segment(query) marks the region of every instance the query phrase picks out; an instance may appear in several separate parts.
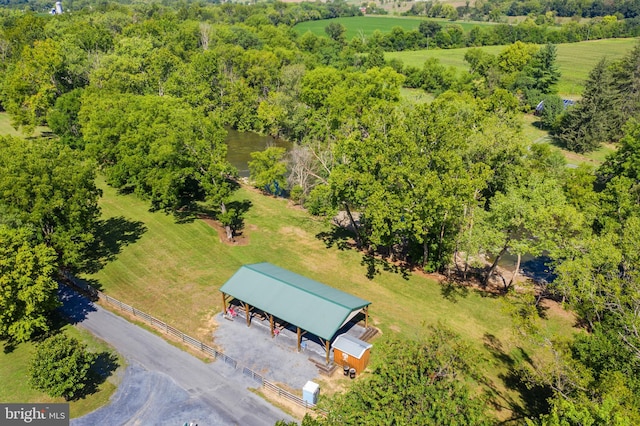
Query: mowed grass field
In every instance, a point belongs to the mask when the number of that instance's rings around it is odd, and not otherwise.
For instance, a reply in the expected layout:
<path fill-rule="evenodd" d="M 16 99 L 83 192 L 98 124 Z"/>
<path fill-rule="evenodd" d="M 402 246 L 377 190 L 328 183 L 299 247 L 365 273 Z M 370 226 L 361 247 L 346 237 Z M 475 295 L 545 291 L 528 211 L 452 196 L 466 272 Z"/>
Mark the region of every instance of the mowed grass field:
<path fill-rule="evenodd" d="M 444 19 L 431 19 L 423 17 L 376 16 L 357 16 L 355 17 L 345 17 L 321 20 L 301 22 L 292 28 L 300 34 L 310 32 L 318 36 L 327 36 L 325 29 L 330 23 L 341 23 L 346 29 L 345 36 L 348 41 L 357 36 L 370 36 L 373 32 L 377 30 L 383 33 L 390 32 L 393 27 L 401 27 L 406 31 L 417 30 L 422 21 L 427 20 L 437 22 L 444 27 L 447 25 L 460 25 L 466 33 L 475 26 L 482 26 L 495 25 L 494 23 L 470 21 L 451 21 Z"/>
<path fill-rule="evenodd" d="M 562 74 L 558 86 L 558 92 L 562 96 L 574 99 L 580 97 L 584 89 L 584 84 L 594 66 L 603 58 L 610 60 L 620 59 L 638 44 L 638 38 L 627 38 L 625 39 L 611 39 L 562 44 L 557 44 L 557 63 Z M 439 59 L 444 66 L 451 66 L 461 71 L 468 71 L 468 65 L 464 60 L 464 56 L 469 48 L 460 49 L 441 49 L 413 51 L 391 52 L 385 53 L 385 59 L 399 59 L 406 65 L 422 67 L 426 59 L 433 57 Z M 506 46 L 487 46 L 479 48 L 491 54 L 499 54 Z"/>
<path fill-rule="evenodd" d="M 0 112 L 0 135 L 8 135 L 20 137 L 26 137 L 23 133 L 15 129 L 11 126 L 10 119 L 9 115 L 5 112 Z M 39 137 L 43 132 L 49 130 L 45 127 L 37 127 L 35 130 L 33 135 L 30 136 L 34 137 Z"/>
<path fill-rule="evenodd" d="M 64 398 L 52 398 L 41 392 L 31 389 L 28 383 L 28 367 L 36 348 L 35 342 L 20 343 L 12 352 L 0 351 L 0 380 L 2 384 L 0 388 L 0 400 L 4 403 L 60 403 L 65 402 Z M 70 416 L 74 418 L 79 417 L 107 404 L 117 385 L 115 373 L 99 386 L 97 392 L 82 399 L 70 402 Z M 115 352 L 111 347 L 94 337 L 89 333 L 81 329 L 70 326 L 65 326 L 62 332 L 76 338 L 87 345 L 89 350 L 96 353 L 107 352 Z M 121 358 L 119 362 L 121 366 L 125 363 Z"/>
<path fill-rule="evenodd" d="M 100 183 L 104 193 L 101 205 L 105 218 L 113 217 L 144 231 L 135 242 L 121 247 L 119 254 L 99 272 L 85 278 L 100 286 L 106 293 L 153 315 L 206 342 L 212 342 L 213 317 L 221 311 L 220 287 L 241 265 L 267 261 L 369 300 L 372 323 L 381 329 L 383 336 L 398 334 L 410 338 L 419 338 L 429 325 L 441 324 L 459 333 L 477 349 L 484 359 L 478 363 L 500 394 L 499 399 L 513 400 L 515 405 L 521 405 L 517 392 L 507 389 L 500 377 L 507 372 L 507 362 L 484 346 L 486 341 L 499 342 L 507 358 L 519 356 L 519 346 L 531 354 L 531 348 L 514 338 L 510 318 L 505 312 L 502 299 L 487 294 L 453 288 L 447 289 L 433 279 L 415 271 L 405 278 L 401 273 L 381 271 L 371 280 L 366 277 L 367 270 L 360 253 L 350 249 L 341 249 L 319 236 L 330 234 L 331 228 L 326 222 L 309 216 L 305 211 L 289 205 L 287 201 L 264 196 L 251 189 L 241 188 L 233 197 L 238 201 L 250 202 L 252 206 L 246 214 L 244 234 L 248 241 L 247 245 L 230 246 L 221 241 L 217 231 L 201 220 L 178 224 L 171 215 L 148 212 L 148 204 L 131 195 L 118 195 L 115 190 Z M 571 317 L 558 308 L 550 311 L 545 324 L 556 333 L 569 336 L 573 331 Z M 507 407 L 502 415 L 508 415 L 514 407 Z"/>

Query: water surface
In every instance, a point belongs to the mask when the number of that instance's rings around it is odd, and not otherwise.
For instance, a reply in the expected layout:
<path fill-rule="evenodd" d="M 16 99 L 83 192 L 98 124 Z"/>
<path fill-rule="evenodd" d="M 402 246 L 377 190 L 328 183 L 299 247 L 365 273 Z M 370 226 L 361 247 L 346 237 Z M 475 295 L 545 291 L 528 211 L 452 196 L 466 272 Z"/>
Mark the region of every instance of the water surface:
<path fill-rule="evenodd" d="M 227 128 L 228 132 L 226 142 L 228 146 L 227 155 L 227 159 L 233 166 L 237 168 L 238 172 L 241 177 L 249 177 L 248 162 L 251 160 L 250 153 L 258 151 L 262 151 L 269 147 L 283 147 L 288 151 L 292 148 L 292 143 L 284 140 L 274 138 L 270 136 L 265 136 L 250 132 L 241 132 Z"/>

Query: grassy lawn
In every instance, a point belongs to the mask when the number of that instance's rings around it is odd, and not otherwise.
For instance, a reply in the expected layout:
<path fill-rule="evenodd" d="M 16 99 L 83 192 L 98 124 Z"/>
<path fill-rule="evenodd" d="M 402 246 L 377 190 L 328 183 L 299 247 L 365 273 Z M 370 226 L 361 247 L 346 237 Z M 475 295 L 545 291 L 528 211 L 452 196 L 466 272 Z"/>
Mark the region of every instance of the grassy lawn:
<path fill-rule="evenodd" d="M 0 112 L 0 135 L 8 135 L 20 137 L 25 137 L 25 135 L 20 131 L 13 128 L 10 123 L 10 119 L 9 115 L 5 112 Z M 48 130 L 46 127 L 37 127 L 34 132 L 34 134 L 30 137 L 38 137 L 42 135 L 42 133 Z"/>
<path fill-rule="evenodd" d="M 0 135 L 20 136 L 21 137 L 25 135 L 16 130 L 11 126 L 10 121 L 9 115 L 5 112 L 0 112 Z"/>
<path fill-rule="evenodd" d="M 250 243 L 246 245 L 230 246 L 220 241 L 218 233 L 201 220 L 176 225 L 174 218 L 161 213 L 149 213 L 147 204 L 130 195 L 117 195 L 114 190 L 100 183 L 105 193 L 101 204 L 104 216 L 120 218 L 120 223 L 143 224 L 144 230 L 135 242 L 121 247 L 116 259 L 94 275 L 85 278 L 93 281 L 108 294 L 151 314 L 206 342 L 211 342 L 211 318 L 222 309 L 218 289 L 242 264 L 267 261 L 372 301 L 371 312 L 373 322 L 386 335 L 397 334 L 412 338 L 421 336 L 428 325 L 441 323 L 451 328 L 473 343 L 488 360 L 480 365 L 504 398 L 518 401 L 518 393 L 507 390 L 499 376 L 507 372 L 507 365 L 486 348 L 484 343 L 488 338 L 498 340 L 507 354 L 522 344 L 513 339 L 510 317 L 504 313 L 502 299 L 473 291 L 454 290 L 448 293 L 438 282 L 417 272 L 404 277 L 401 273 L 382 270 L 371 280 L 366 277 L 366 268 L 361 254 L 317 237 L 321 233 L 332 230 L 326 222 L 313 218 L 300 209 L 288 206 L 287 201 L 263 196 L 250 189 L 240 189 L 235 195 L 235 200 L 251 202 L 252 206 L 247 212 L 244 231 Z M 563 315 L 550 314 L 547 324 L 558 332 L 565 335 L 572 333 L 571 322 Z"/>
<path fill-rule="evenodd" d="M 30 342 L 19 345 L 10 353 L 0 352 L 0 380 L 2 384 L 0 388 L 0 401 L 7 403 L 16 402 L 52 403 L 65 402 L 63 398 L 52 398 L 43 393 L 31 389 L 28 384 L 28 366 L 35 349 L 35 343 Z M 109 399 L 114 392 L 117 384 L 113 374 L 109 379 L 99 385 L 97 392 L 85 398 L 70 402 L 70 414 L 72 418 L 79 417 L 95 410 L 108 403 Z M 77 338 L 87 345 L 91 352 L 114 352 L 110 346 L 94 337 L 89 333 L 81 329 L 70 326 L 64 326 L 64 333 Z M 124 359 L 119 359 L 119 364 L 124 366 Z"/>
<path fill-rule="evenodd" d="M 620 59 L 638 43 L 638 39 L 629 38 L 627 39 L 609 39 L 557 45 L 557 63 L 561 72 L 561 76 L 558 86 L 558 91 L 561 96 L 575 99 L 579 97 L 584 89 L 584 83 L 593 67 L 604 57 L 610 60 Z M 400 59 L 407 65 L 421 67 L 427 58 L 432 57 L 438 58 L 442 64 L 464 71 L 468 70 L 468 65 L 464 60 L 464 56 L 468 48 L 459 49 L 442 49 L 395 52 L 387 52 L 384 56 L 388 59 Z M 492 54 L 498 54 L 505 46 L 487 46 L 480 49 Z"/>
<path fill-rule="evenodd" d="M 605 161 L 606 157 L 617 149 L 614 144 L 603 144 L 598 150 L 585 154 L 580 154 L 558 147 L 556 147 L 564 156 L 568 164 L 573 165 L 578 165 L 586 163 L 596 167 Z M 541 129 L 537 126 L 538 118 L 532 114 L 523 114 L 523 134 L 527 140 L 533 143 L 553 143 L 547 131 Z"/>
<path fill-rule="evenodd" d="M 425 20 L 429 20 L 437 22 L 442 26 L 453 25 L 460 25 L 465 32 L 476 26 L 486 26 L 495 24 L 486 22 L 466 21 L 451 21 L 444 19 L 428 19 L 424 17 L 375 16 L 357 16 L 355 17 L 345 17 L 322 20 L 310 21 L 302 22 L 294 26 L 294 30 L 301 34 L 310 32 L 318 36 L 328 36 L 325 32 L 325 27 L 331 23 L 336 22 L 342 24 L 346 29 L 345 37 L 349 40 L 357 36 L 370 36 L 374 31 L 378 30 L 383 33 L 390 32 L 393 27 L 401 27 L 406 31 L 417 30 L 421 22 Z"/>
<path fill-rule="evenodd" d="M 400 95 L 403 101 L 410 104 L 423 103 L 429 103 L 433 101 L 435 97 L 431 93 L 425 92 L 423 89 L 407 88 L 402 87 L 400 90 Z"/>

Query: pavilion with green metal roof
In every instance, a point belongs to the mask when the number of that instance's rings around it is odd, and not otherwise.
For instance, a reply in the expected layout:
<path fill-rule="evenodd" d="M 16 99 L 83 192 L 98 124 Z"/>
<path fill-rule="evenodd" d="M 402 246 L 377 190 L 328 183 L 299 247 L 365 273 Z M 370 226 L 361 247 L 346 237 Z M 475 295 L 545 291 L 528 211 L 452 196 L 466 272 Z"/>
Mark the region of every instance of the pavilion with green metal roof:
<path fill-rule="evenodd" d="M 268 315 L 272 338 L 274 334 L 274 317 L 294 326 L 297 328 L 297 348 L 300 352 L 301 338 L 304 332 L 312 333 L 324 342 L 327 363 L 329 363 L 330 345 L 338 330 L 361 312 L 365 315 L 365 327 L 368 327 L 368 307 L 371 302 L 365 300 L 266 262 L 242 266 L 221 288 L 223 307 L 223 312 L 227 313 L 228 297 L 234 298 L 241 303 L 246 311 L 247 326 L 251 325 L 251 311 L 255 308 Z"/>

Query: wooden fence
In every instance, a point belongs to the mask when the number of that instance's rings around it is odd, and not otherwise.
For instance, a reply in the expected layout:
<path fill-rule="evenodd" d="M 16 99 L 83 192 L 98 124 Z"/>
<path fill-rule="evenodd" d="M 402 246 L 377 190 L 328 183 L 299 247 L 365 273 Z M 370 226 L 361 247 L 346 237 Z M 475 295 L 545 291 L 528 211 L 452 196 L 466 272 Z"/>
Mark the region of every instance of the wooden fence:
<path fill-rule="evenodd" d="M 86 283 L 76 280 L 72 277 L 68 276 L 65 284 L 75 289 L 87 294 L 95 300 L 100 300 L 118 308 L 123 311 L 131 314 L 154 328 L 172 336 L 194 348 L 213 357 L 215 360 L 219 359 L 236 369 L 240 368 L 238 361 L 192 337 L 184 333 L 164 322 L 148 314 L 105 294 Z M 276 393 L 281 397 L 286 399 L 306 409 L 314 409 L 320 414 L 324 414 L 322 410 L 317 410 L 315 404 L 310 403 L 280 387 L 268 381 L 262 376 L 247 367 L 242 366 L 242 374 L 256 381 L 265 389 Z"/>

